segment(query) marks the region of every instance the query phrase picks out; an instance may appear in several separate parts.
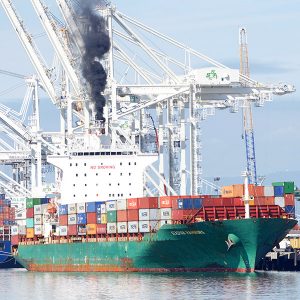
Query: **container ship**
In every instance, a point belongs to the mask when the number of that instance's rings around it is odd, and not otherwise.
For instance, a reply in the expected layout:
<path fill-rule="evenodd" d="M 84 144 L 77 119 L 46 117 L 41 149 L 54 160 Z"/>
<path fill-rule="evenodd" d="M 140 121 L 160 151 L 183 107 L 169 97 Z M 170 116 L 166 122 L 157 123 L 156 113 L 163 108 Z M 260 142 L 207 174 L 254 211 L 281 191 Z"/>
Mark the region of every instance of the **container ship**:
<path fill-rule="evenodd" d="M 293 192 L 294 188 L 293 183 L 287 182 L 274 183 L 271 187 L 248 185 L 246 176 L 244 184 L 223 187 L 221 196 L 201 195 L 191 196 L 133 197 L 129 194 L 139 194 L 141 173 L 151 157 L 142 154 L 122 152 L 104 153 L 76 153 L 66 156 L 54 156 L 49 159 L 63 170 L 62 182 L 60 199 L 30 198 L 26 199 L 26 228 L 22 228 L 23 235 L 17 225 L 12 231 L 18 242 L 16 260 L 29 271 L 68 272 L 164 272 L 211 271 L 253 272 L 258 261 L 284 238 L 287 233 L 297 222 L 293 217 L 295 205 Z M 77 201 L 86 198 L 96 201 Z"/>

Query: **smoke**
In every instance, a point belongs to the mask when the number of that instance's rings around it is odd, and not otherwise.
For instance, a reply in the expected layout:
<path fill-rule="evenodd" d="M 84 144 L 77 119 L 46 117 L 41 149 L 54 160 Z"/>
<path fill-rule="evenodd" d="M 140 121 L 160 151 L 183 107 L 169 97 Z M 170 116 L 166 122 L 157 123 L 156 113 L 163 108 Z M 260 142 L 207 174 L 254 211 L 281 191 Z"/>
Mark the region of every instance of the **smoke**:
<path fill-rule="evenodd" d="M 103 116 L 103 110 L 106 100 L 102 93 L 104 91 L 107 81 L 107 75 L 100 61 L 109 50 L 111 45 L 110 40 L 105 27 L 105 20 L 100 15 L 96 13 L 95 9 L 97 5 L 103 5 L 103 1 L 99 0 L 86 0 L 81 2 L 81 15 L 84 19 L 86 27 L 82 32 L 83 39 L 85 48 L 85 52 L 82 59 L 82 76 L 86 79 L 90 86 L 90 94 L 91 98 L 94 103 L 96 111 L 95 119 L 105 122 L 105 118 Z"/>

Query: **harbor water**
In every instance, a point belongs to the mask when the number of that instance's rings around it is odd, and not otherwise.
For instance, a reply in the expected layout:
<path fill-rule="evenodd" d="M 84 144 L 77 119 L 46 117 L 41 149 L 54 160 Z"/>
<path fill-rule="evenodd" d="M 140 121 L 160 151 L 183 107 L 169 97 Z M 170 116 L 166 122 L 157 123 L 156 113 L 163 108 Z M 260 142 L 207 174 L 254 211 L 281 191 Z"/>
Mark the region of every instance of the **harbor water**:
<path fill-rule="evenodd" d="M 108 273 L 41 273 L 29 272 L 21 270 L 0 270 L 0 300 L 10 300 L 29 299 L 34 300 L 41 299 L 45 300 L 49 299 L 53 300 L 60 299 L 86 299 L 90 300 L 97 299 L 215 299 L 297 299 L 298 294 L 300 287 L 300 273 L 294 272 L 259 272 L 252 274 L 203 273 L 168 274 Z"/>

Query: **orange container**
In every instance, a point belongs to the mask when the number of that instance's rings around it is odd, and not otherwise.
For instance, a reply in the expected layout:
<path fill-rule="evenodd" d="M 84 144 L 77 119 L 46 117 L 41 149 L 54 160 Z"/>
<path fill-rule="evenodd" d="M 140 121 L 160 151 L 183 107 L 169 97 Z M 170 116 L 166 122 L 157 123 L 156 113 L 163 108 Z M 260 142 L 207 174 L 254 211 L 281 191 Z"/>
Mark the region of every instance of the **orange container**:
<path fill-rule="evenodd" d="M 97 224 L 88 224 L 86 225 L 87 233 L 88 234 L 96 234 L 97 232 Z"/>
<path fill-rule="evenodd" d="M 117 221 L 120 222 L 126 222 L 127 220 L 127 210 L 118 210 L 117 213 Z"/>
<path fill-rule="evenodd" d="M 284 196 L 285 202 L 285 206 L 295 206 L 295 203 L 294 194 L 285 194 Z"/>
<path fill-rule="evenodd" d="M 163 196 L 159 198 L 160 209 L 161 208 L 172 208 L 172 197 L 170 196 Z"/>
<path fill-rule="evenodd" d="M 26 237 L 29 238 L 34 238 L 34 228 L 27 228 L 26 231 Z"/>
<path fill-rule="evenodd" d="M 232 185 L 230 186 L 223 186 L 221 190 L 221 193 L 222 197 L 233 197 L 233 187 Z"/>
<path fill-rule="evenodd" d="M 252 184 L 250 184 L 248 185 L 249 195 L 255 196 L 253 197 L 260 197 L 264 196 L 264 187 L 262 186 L 256 186 Z"/>
<path fill-rule="evenodd" d="M 138 198 L 130 198 L 128 199 L 127 200 L 127 209 L 138 209 Z"/>

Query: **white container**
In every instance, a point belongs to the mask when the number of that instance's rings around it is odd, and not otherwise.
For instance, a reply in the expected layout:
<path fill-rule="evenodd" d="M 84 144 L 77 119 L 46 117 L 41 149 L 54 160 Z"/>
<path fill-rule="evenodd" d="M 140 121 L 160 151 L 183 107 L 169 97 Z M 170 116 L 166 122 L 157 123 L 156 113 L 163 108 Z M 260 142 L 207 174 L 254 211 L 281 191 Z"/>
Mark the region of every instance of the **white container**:
<path fill-rule="evenodd" d="M 77 203 L 76 207 L 77 213 L 85 213 L 86 211 L 85 203 Z"/>
<path fill-rule="evenodd" d="M 35 225 L 34 228 L 34 234 L 37 235 L 42 235 L 43 233 L 43 226 L 41 225 Z"/>
<path fill-rule="evenodd" d="M 150 214 L 149 209 L 139 209 L 139 220 L 142 221 L 149 221 L 149 216 Z"/>
<path fill-rule="evenodd" d="M 150 232 L 150 225 L 149 221 L 139 221 L 139 232 L 143 233 Z"/>
<path fill-rule="evenodd" d="M 41 215 L 34 215 L 34 224 L 37 225 L 42 225 L 43 223 L 43 216 Z"/>
<path fill-rule="evenodd" d="M 109 211 L 115 211 L 117 206 L 117 201 L 113 200 L 111 201 L 107 201 L 106 204 L 106 210 Z"/>
<path fill-rule="evenodd" d="M 160 227 L 160 220 L 155 220 L 157 221 L 150 221 L 150 231 L 157 231 Z"/>
<path fill-rule="evenodd" d="M 274 187 L 272 186 L 264 186 L 264 196 L 274 196 Z"/>
<path fill-rule="evenodd" d="M 26 219 L 22 219 L 24 220 L 16 220 L 16 222 L 20 229 L 20 226 L 26 226 Z"/>
<path fill-rule="evenodd" d="M 128 222 L 128 232 L 131 233 L 138 233 L 139 229 L 139 226 L 138 221 L 130 221 L 132 222 Z"/>
<path fill-rule="evenodd" d="M 40 205 L 34 205 L 34 214 L 36 215 L 40 215 L 42 212 L 42 206 Z"/>
<path fill-rule="evenodd" d="M 120 233 L 127 233 L 127 222 L 118 222 L 117 225 L 117 232 Z"/>
<path fill-rule="evenodd" d="M 100 207 L 101 214 L 106 214 L 107 210 L 106 209 L 106 204 L 101 204 Z"/>
<path fill-rule="evenodd" d="M 117 231 L 117 224 L 115 223 L 107 223 L 107 233 L 110 234 L 115 234 Z"/>
<path fill-rule="evenodd" d="M 285 207 L 285 204 L 284 197 L 275 197 L 275 205 L 277 205 L 281 207 Z"/>
<path fill-rule="evenodd" d="M 11 226 L 11 235 L 14 236 L 18 235 L 19 233 L 19 229 L 17 225 L 13 225 L 15 226 Z"/>
<path fill-rule="evenodd" d="M 62 236 L 67 236 L 67 232 L 68 232 L 67 228 L 69 227 L 66 226 L 59 226 L 59 235 Z"/>
<path fill-rule="evenodd" d="M 170 220 L 160 220 L 159 223 L 160 223 L 159 228 L 166 224 L 172 224 L 172 221 Z"/>
<path fill-rule="evenodd" d="M 160 211 L 160 219 L 163 220 L 170 220 L 171 218 L 171 208 L 161 208 Z"/>
<path fill-rule="evenodd" d="M 77 219 L 76 214 L 71 214 L 69 215 L 68 216 L 68 225 L 76 225 L 77 223 Z"/>
<path fill-rule="evenodd" d="M 155 221 L 160 219 L 159 210 L 160 209 L 150 209 L 149 212 L 149 217 L 150 221 Z"/>
<path fill-rule="evenodd" d="M 41 212 L 42 214 L 47 213 L 48 203 L 46 204 L 42 204 L 41 207 Z"/>
<path fill-rule="evenodd" d="M 127 200 L 125 199 L 120 199 L 118 200 L 117 201 L 117 210 L 126 210 L 127 206 Z"/>
<path fill-rule="evenodd" d="M 22 220 L 26 219 L 26 209 L 24 209 L 24 211 L 16 213 L 15 214 L 15 219 L 18 220 Z"/>
<path fill-rule="evenodd" d="M 72 214 L 76 214 L 76 204 L 74 203 L 72 204 L 68 204 L 68 214 L 71 215 Z"/>
<path fill-rule="evenodd" d="M 24 225 L 20 226 L 18 226 L 18 231 L 20 235 L 26 235 L 26 226 Z"/>

